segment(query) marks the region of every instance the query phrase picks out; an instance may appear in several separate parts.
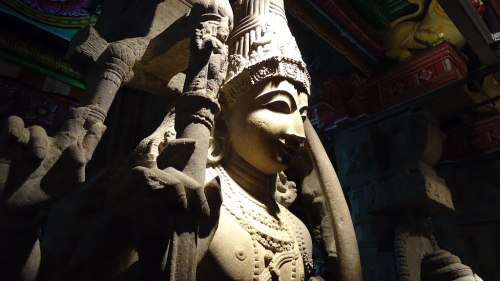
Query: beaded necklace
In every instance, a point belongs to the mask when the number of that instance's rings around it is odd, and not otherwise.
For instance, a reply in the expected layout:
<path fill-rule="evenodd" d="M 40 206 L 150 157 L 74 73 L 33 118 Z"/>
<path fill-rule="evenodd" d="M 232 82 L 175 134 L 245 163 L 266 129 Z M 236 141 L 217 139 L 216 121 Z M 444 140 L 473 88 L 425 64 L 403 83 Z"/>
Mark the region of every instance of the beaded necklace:
<path fill-rule="evenodd" d="M 232 180 L 224 169 L 218 166 L 215 169 L 222 178 L 225 183 L 227 188 L 222 189 L 223 193 L 227 196 L 228 200 L 224 200 L 224 206 L 237 220 L 245 230 L 268 250 L 270 250 L 274 253 L 278 252 L 289 251 L 293 249 L 295 242 L 292 231 L 285 222 L 280 213 L 278 213 L 276 218 L 269 214 L 265 205 L 252 198 L 239 188 L 232 187 L 237 184 Z"/>
<path fill-rule="evenodd" d="M 227 200 L 223 200 L 223 207 L 233 216 L 240 226 L 250 234 L 254 251 L 254 281 L 261 281 L 272 280 L 274 276 L 279 278 L 280 268 L 285 262 L 291 262 L 291 274 L 292 280 L 299 280 L 297 273 L 296 262 L 300 255 L 299 247 L 291 229 L 287 223 L 288 217 L 283 217 L 279 211 L 276 218 L 268 213 L 266 205 L 254 199 L 243 190 L 239 188 L 233 188 L 237 185 L 221 166 L 215 166 L 214 168 L 223 181 L 222 190 Z M 265 268 L 260 270 L 259 259 L 258 244 L 262 245 L 266 251 L 266 256 L 264 254 Z"/>

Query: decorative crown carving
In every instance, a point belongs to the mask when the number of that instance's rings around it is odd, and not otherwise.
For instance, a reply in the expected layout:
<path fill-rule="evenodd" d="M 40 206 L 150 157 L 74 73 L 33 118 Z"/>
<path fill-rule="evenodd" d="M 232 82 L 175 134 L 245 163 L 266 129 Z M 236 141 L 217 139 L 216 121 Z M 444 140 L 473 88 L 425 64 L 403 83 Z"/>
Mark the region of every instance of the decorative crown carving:
<path fill-rule="evenodd" d="M 229 64 L 225 83 L 222 90 L 228 104 L 232 104 L 239 94 L 254 85 L 273 78 L 281 78 L 291 81 L 302 91 L 309 94 L 310 82 L 310 77 L 295 40 L 289 29 L 284 10 L 283 0 L 248 0 L 238 2 L 235 6 L 235 27 L 228 38 L 229 50 Z"/>

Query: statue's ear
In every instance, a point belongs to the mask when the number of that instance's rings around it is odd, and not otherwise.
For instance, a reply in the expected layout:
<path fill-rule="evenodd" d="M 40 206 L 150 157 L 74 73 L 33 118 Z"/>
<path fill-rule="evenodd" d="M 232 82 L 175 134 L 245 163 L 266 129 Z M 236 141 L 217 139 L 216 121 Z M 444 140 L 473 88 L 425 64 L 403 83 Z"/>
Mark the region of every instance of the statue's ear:
<path fill-rule="evenodd" d="M 209 143 L 208 156 L 207 155 L 208 164 L 214 164 L 219 163 L 222 159 L 227 154 L 229 147 L 228 128 L 224 112 L 221 112 L 215 120 L 212 130 Z"/>

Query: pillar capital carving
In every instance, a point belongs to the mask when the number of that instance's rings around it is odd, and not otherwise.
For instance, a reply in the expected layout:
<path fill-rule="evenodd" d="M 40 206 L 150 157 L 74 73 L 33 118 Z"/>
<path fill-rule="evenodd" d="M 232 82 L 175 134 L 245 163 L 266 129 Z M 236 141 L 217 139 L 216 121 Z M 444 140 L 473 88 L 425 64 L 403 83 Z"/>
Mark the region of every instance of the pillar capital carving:
<path fill-rule="evenodd" d="M 434 121 L 422 113 L 404 113 L 396 118 L 392 118 L 367 127 L 340 135 L 335 141 L 335 149 L 339 166 L 339 174 L 343 184 L 349 186 L 354 190 L 362 189 L 367 206 L 369 211 L 397 210 L 413 211 L 417 210 L 454 209 L 451 195 L 443 179 L 438 176 L 432 167 L 440 159 L 443 135 Z"/>

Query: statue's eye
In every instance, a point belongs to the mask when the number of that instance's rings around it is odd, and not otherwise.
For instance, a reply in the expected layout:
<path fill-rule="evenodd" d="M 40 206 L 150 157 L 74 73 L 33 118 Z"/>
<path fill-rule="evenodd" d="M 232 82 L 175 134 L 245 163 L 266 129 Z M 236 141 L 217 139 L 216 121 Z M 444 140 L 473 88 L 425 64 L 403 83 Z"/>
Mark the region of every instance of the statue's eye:
<path fill-rule="evenodd" d="M 264 108 L 277 113 L 289 114 L 293 112 L 297 109 L 295 101 L 293 97 L 289 92 L 285 91 L 277 90 L 279 91 L 272 91 L 266 92 L 260 95 L 256 98 L 256 102 Z"/>
<path fill-rule="evenodd" d="M 286 101 L 282 100 L 274 100 L 270 102 L 266 104 L 265 103 L 265 107 L 271 110 L 276 112 L 283 113 L 287 114 L 291 112 L 291 110 L 290 106 Z"/>

